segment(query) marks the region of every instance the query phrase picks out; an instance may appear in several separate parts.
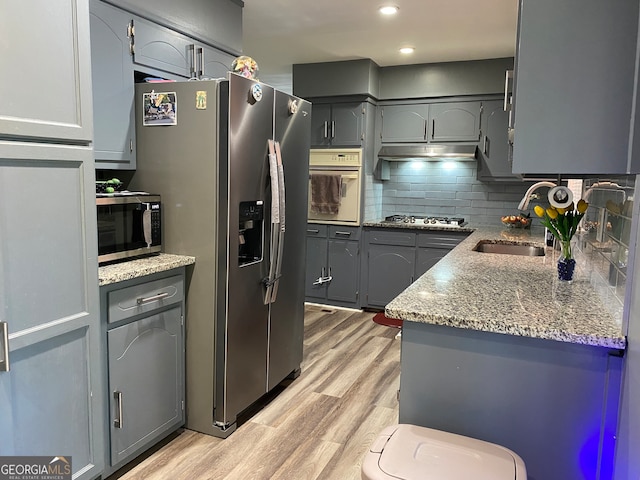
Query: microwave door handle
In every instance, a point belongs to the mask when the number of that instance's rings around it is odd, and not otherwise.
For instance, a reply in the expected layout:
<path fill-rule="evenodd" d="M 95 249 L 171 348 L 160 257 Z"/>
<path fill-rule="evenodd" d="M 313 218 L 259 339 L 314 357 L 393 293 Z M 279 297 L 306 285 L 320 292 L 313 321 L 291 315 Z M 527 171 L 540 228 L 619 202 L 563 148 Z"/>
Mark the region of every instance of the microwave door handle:
<path fill-rule="evenodd" d="M 142 216 L 143 230 L 144 240 L 147 245 L 147 248 L 150 248 L 152 244 L 152 240 L 151 217 L 151 205 L 148 203 L 144 203 L 145 209 Z"/>
<path fill-rule="evenodd" d="M 277 245 L 278 245 L 275 269 L 274 283 L 271 295 L 271 303 L 276 302 L 279 280 L 281 276 L 285 230 L 286 217 L 285 212 L 286 205 L 284 169 L 282 159 L 281 151 L 279 142 L 275 142 L 275 148 L 277 164 L 279 207 L 279 218 L 280 222 L 277 231 L 278 238 Z"/>

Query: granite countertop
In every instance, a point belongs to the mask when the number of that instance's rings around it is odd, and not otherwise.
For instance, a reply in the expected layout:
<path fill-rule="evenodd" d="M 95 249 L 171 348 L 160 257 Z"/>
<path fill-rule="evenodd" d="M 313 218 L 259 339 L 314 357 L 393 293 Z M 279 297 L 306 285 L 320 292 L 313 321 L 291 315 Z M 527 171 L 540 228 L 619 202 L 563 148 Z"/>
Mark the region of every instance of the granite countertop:
<path fill-rule="evenodd" d="M 390 222 L 381 220 L 377 221 L 367 221 L 363 222 L 362 226 L 365 227 L 406 229 L 419 230 L 442 231 L 465 232 L 470 233 L 475 229 L 466 225 L 462 227 L 455 226 L 437 225 L 425 224 L 421 219 L 417 219 L 415 223 L 395 222 Z"/>
<path fill-rule="evenodd" d="M 479 240 L 526 242 L 544 247 L 542 231 L 507 229 L 500 227 L 480 227 L 427 272 L 387 305 L 385 311 L 386 316 L 407 321 L 449 326 L 459 328 L 621 349 L 627 347 L 620 324 L 606 308 L 589 280 L 589 274 L 577 267 L 573 283 L 557 281 L 557 262 L 559 252 L 547 247 L 545 256 L 531 257 L 476 252 L 472 250 Z"/>
<path fill-rule="evenodd" d="M 162 253 L 158 255 L 116 263 L 99 267 L 98 271 L 99 281 L 99 286 L 102 286 L 123 281 L 145 276 L 179 267 L 190 265 L 195 263 L 195 257 Z"/>

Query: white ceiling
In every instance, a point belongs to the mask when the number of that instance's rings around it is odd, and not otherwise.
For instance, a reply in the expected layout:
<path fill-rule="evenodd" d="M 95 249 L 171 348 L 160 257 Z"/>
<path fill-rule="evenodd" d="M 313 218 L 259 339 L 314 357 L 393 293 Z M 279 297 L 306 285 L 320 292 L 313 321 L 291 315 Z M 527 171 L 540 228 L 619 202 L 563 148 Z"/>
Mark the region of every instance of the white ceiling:
<path fill-rule="evenodd" d="M 391 0 L 400 9 L 397 15 L 390 17 L 380 15 L 377 10 L 385 0 L 244 0 L 243 36 L 244 54 L 252 57 L 259 64 L 259 79 L 267 83 L 291 92 L 291 65 L 295 63 L 309 63 L 369 58 L 380 66 L 386 66 L 509 57 L 514 55 L 516 31 L 518 0 Z M 415 52 L 409 56 L 399 54 L 398 49 L 407 45 L 415 47 Z"/>

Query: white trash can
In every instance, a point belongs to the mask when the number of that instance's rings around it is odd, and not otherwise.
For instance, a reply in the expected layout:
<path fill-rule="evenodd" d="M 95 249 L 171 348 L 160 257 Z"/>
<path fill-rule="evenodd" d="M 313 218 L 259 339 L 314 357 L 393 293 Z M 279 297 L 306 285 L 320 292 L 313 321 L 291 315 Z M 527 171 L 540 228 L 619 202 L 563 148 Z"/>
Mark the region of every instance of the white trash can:
<path fill-rule="evenodd" d="M 385 428 L 374 441 L 366 455 L 362 467 L 362 480 L 523 480 L 527 479 L 525 464 L 517 454 L 507 448 L 491 443 L 459 435 L 413 425 L 401 424 Z"/>

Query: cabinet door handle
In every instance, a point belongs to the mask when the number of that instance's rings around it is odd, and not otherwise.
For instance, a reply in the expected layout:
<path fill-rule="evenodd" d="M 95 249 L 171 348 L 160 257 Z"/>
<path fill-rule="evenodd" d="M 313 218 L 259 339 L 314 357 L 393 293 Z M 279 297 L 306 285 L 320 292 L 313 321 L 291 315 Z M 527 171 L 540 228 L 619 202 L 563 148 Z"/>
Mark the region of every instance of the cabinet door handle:
<path fill-rule="evenodd" d="M 328 128 L 329 128 L 329 124 L 326 120 L 324 123 L 324 137 L 322 138 L 328 139 L 329 135 Z"/>
<path fill-rule="evenodd" d="M 203 47 L 200 47 L 196 50 L 198 51 L 199 61 L 198 66 L 198 70 L 197 74 L 199 79 L 203 78 L 204 72 L 204 65 L 205 60 L 204 55 L 204 51 Z"/>
<path fill-rule="evenodd" d="M 149 302 L 159 300 L 165 298 L 169 296 L 169 292 L 164 292 L 159 294 L 148 297 L 141 297 L 136 300 L 137 305 L 141 305 Z"/>
<path fill-rule="evenodd" d="M 334 139 L 335 137 L 335 121 L 332 121 L 331 124 L 331 138 Z"/>
<path fill-rule="evenodd" d="M 436 119 L 432 120 L 432 126 L 431 139 L 433 140 L 435 136 L 435 120 Z"/>
<path fill-rule="evenodd" d="M 116 403 L 116 411 L 117 415 L 113 423 L 114 427 L 119 429 L 123 429 L 123 420 L 122 397 L 122 392 L 118 391 L 114 391 L 114 399 Z"/>
<path fill-rule="evenodd" d="M 196 62 L 197 64 L 196 55 L 196 48 L 195 44 L 191 44 L 190 46 L 191 52 L 191 57 L 190 74 L 190 78 L 193 79 L 197 78 L 197 69 Z"/>
<path fill-rule="evenodd" d="M 505 80 L 504 99 L 503 110 L 506 112 L 510 111 L 512 107 L 512 104 L 509 93 L 511 81 L 513 78 L 513 70 L 506 70 Z"/>
<path fill-rule="evenodd" d="M 9 355 L 8 329 L 8 322 L 0 322 L 0 339 L 2 346 L 2 358 L 0 361 L 0 372 L 7 372 L 10 370 Z"/>
<path fill-rule="evenodd" d="M 426 140 L 427 140 L 427 134 L 428 124 L 428 120 L 425 119 L 423 123 L 423 139 Z"/>
<path fill-rule="evenodd" d="M 335 234 L 336 236 L 340 235 L 341 236 L 345 236 L 349 237 L 351 236 L 351 232 L 341 231 L 336 231 Z"/>

